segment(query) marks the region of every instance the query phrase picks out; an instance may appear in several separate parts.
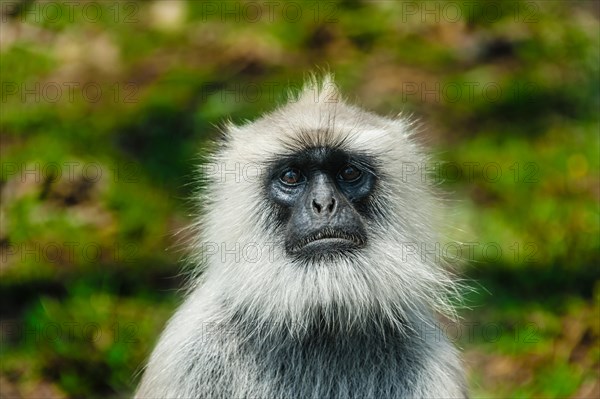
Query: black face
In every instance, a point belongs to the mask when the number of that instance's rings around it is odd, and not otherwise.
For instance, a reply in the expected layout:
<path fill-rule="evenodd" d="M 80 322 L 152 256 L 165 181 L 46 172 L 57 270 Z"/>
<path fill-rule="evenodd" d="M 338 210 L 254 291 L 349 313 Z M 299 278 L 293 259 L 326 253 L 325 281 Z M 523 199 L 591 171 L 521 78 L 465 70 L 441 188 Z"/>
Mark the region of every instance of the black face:
<path fill-rule="evenodd" d="M 267 185 L 270 197 L 277 208 L 277 223 L 284 228 L 286 253 L 298 258 L 317 260 L 328 259 L 355 251 L 366 245 L 367 239 L 364 223 L 369 216 L 368 200 L 375 187 L 376 180 L 373 163 L 368 157 L 348 154 L 340 150 L 325 148 L 313 148 L 275 162 Z"/>

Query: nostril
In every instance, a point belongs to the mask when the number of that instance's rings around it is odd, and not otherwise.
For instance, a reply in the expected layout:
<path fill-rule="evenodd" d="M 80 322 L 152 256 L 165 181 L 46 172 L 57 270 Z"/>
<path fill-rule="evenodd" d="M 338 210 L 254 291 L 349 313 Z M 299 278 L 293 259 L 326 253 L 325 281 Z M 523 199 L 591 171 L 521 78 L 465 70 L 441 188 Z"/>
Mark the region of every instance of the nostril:
<path fill-rule="evenodd" d="M 335 198 L 332 198 L 332 199 L 328 207 L 329 212 L 333 212 L 336 203 Z"/>
<path fill-rule="evenodd" d="M 315 201 L 317 200 L 313 200 L 312 202 L 313 208 L 317 211 L 315 212 L 320 213 L 322 208 L 322 206 L 318 203 Z"/>

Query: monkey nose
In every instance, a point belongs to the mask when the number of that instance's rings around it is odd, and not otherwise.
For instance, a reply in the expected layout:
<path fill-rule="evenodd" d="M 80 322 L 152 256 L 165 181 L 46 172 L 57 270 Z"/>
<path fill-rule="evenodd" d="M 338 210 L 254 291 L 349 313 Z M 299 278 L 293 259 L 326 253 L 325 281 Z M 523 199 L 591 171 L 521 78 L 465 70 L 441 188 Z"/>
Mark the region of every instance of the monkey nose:
<path fill-rule="evenodd" d="M 315 213 L 319 215 L 326 216 L 331 215 L 335 212 L 336 208 L 336 202 L 335 198 L 331 196 L 327 198 L 316 198 L 312 200 L 312 208 Z"/>

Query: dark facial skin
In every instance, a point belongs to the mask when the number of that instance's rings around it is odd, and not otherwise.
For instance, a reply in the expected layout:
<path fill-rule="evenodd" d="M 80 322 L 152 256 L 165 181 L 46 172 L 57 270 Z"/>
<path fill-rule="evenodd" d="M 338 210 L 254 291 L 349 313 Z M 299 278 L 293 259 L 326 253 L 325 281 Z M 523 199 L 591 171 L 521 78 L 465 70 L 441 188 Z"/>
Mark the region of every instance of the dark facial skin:
<path fill-rule="evenodd" d="M 275 162 L 267 186 L 270 198 L 279 209 L 277 223 L 284 229 L 286 253 L 296 258 L 313 260 L 327 259 L 357 250 L 366 245 L 367 239 L 364 223 L 369 216 L 368 207 L 368 199 L 375 187 L 376 179 L 371 160 L 367 157 L 348 153 L 340 150 L 319 147 L 306 150 Z"/>

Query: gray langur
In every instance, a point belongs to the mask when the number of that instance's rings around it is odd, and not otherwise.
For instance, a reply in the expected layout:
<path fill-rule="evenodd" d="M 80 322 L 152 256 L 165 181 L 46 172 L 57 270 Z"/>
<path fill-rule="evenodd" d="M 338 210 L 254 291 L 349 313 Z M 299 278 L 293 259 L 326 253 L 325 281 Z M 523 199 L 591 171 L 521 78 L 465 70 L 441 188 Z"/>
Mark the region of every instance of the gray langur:
<path fill-rule="evenodd" d="M 186 299 L 168 324 L 152 354 L 137 391 L 135 398 L 466 398 L 465 376 L 457 351 L 443 333 L 434 315 L 453 313 L 448 294 L 456 294 L 456 284 L 431 256 L 407 254 L 406 244 L 435 246 L 436 230 L 432 215 L 437 203 L 433 190 L 420 174 L 404 173 L 406 165 L 422 165 L 428 160 L 412 136 L 408 121 L 377 116 L 344 102 L 329 75 L 319 81 L 313 78 L 301 92 L 285 105 L 255 121 L 242 126 L 226 125 L 224 139 L 204 170 L 208 173 L 202 215 L 196 224 L 200 237 L 195 245 L 203 271 L 194 277 Z"/>

